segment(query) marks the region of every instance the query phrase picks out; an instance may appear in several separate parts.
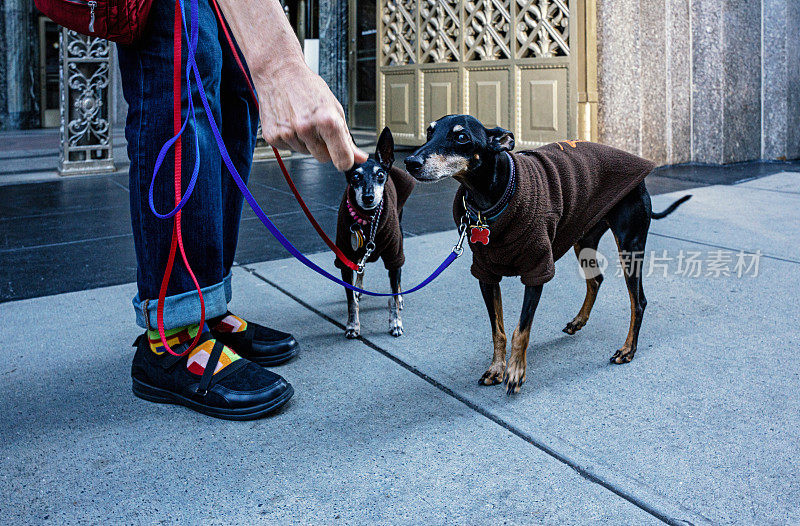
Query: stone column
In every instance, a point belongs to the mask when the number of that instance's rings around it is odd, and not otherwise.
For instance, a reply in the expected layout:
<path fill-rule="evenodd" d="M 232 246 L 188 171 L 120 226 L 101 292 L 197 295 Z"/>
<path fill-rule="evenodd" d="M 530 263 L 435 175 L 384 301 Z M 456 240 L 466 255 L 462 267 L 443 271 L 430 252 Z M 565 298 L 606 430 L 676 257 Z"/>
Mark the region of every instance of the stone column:
<path fill-rule="evenodd" d="M 786 157 L 790 159 L 800 159 L 800 46 L 797 41 L 797 36 L 800 32 L 800 1 L 787 3 L 787 53 L 786 57 L 787 85 L 787 128 Z"/>
<path fill-rule="evenodd" d="M 692 4 L 693 90 L 692 121 L 692 140 L 693 160 L 701 162 L 728 163 L 752 160 L 764 157 L 762 149 L 762 51 L 761 2 L 744 2 L 736 0 L 694 0 Z M 770 45 L 763 50 L 765 55 L 773 52 Z"/>
<path fill-rule="evenodd" d="M 30 0 L 3 0 L 0 10 L 0 28 L 3 32 L 0 42 L 0 63 L 4 64 L 0 71 L 0 130 L 27 128 L 35 125 L 38 121 L 37 99 L 34 95 L 34 80 L 37 76 L 32 45 L 36 40 L 36 34 L 31 32 L 34 26 Z"/>
<path fill-rule="evenodd" d="M 346 112 L 348 111 L 348 104 L 349 96 L 347 78 L 348 6 L 346 0 L 320 0 L 319 7 L 319 35 L 320 39 L 319 48 L 319 74 L 326 81 Z"/>
<path fill-rule="evenodd" d="M 800 157 L 800 47 L 797 42 L 797 35 L 800 35 L 800 3 L 795 1 L 777 0 L 763 0 L 762 32 L 763 36 L 763 73 L 762 96 L 764 106 L 762 127 L 763 141 L 763 157 L 769 159 L 795 159 Z"/>
<path fill-rule="evenodd" d="M 724 80 L 724 104 L 723 157 L 721 162 L 726 163 L 754 160 L 762 157 L 761 146 L 761 105 L 762 61 L 761 36 L 758 28 L 761 17 L 761 2 L 734 0 L 724 0 L 724 12 L 723 27 L 724 43 L 722 60 Z"/>
<path fill-rule="evenodd" d="M 728 163 L 760 159 L 800 158 L 800 47 L 796 43 L 800 28 L 800 3 L 796 0 L 667 0 L 658 3 L 647 0 L 622 0 L 618 2 L 598 2 L 598 85 L 599 97 L 598 128 L 601 141 L 647 157 L 660 164 L 689 162 Z"/>
<path fill-rule="evenodd" d="M 692 161 L 715 163 L 724 163 L 723 150 L 724 97 L 725 85 L 722 65 L 723 51 L 723 22 L 724 18 L 723 5 L 724 0 L 693 0 L 691 7 L 691 34 L 687 35 L 692 43 L 692 106 L 691 110 L 692 136 Z"/>

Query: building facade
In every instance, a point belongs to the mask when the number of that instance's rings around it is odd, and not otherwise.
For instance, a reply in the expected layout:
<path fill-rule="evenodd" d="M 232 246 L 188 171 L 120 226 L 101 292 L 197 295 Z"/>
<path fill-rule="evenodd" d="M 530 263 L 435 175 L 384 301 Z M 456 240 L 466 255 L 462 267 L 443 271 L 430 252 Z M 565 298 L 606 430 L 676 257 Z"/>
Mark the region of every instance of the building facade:
<path fill-rule="evenodd" d="M 389 124 L 401 144 L 420 144 L 427 122 L 447 113 L 472 113 L 488 125 L 500 125 L 515 131 L 520 146 L 529 147 L 555 140 L 579 138 L 602 141 L 666 164 L 691 162 L 726 163 L 758 159 L 800 159 L 800 48 L 794 41 L 800 33 L 800 1 L 787 0 L 367 0 L 290 0 L 282 2 L 304 48 L 345 108 L 353 129 L 375 130 Z M 36 11 L 32 0 L 4 0 L 0 15 L 3 66 L 0 70 L 0 130 L 60 126 L 61 116 L 59 29 Z M 106 105 L 112 126 L 123 125 L 125 113 L 112 49 Z"/>
<path fill-rule="evenodd" d="M 795 159 L 800 157 L 800 47 L 795 42 L 800 32 L 800 3 L 795 0 L 605 0 L 443 0 L 437 1 L 379 0 L 379 38 L 378 121 L 401 130 L 400 140 L 413 145 L 423 141 L 426 123 L 442 113 L 471 113 L 490 126 L 501 125 L 514 131 L 521 147 L 567 138 L 597 140 L 647 157 L 661 164 L 687 163 L 727 163 L 759 159 Z"/>

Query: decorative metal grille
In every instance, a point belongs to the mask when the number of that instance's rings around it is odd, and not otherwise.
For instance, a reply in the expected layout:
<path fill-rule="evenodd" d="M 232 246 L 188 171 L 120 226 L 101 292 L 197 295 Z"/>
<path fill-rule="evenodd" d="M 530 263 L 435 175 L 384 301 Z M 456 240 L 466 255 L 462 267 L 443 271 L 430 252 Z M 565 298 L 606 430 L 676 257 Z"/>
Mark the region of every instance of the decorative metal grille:
<path fill-rule="evenodd" d="M 381 4 L 382 28 L 381 39 L 383 66 L 394 66 L 418 63 L 460 62 L 463 44 L 464 61 L 498 60 L 515 58 L 546 58 L 570 55 L 569 26 L 570 13 L 566 0 L 383 0 Z M 417 48 L 417 15 L 419 15 L 419 51 Z M 512 39 L 512 16 L 515 35 Z"/>
<path fill-rule="evenodd" d="M 112 48 L 107 40 L 79 34 L 63 28 L 60 36 L 61 148 L 59 170 L 60 174 L 97 173 L 114 171 L 111 132 L 111 105 L 109 76 Z"/>
<path fill-rule="evenodd" d="M 382 52 L 384 59 L 383 65 L 402 65 L 416 62 L 416 14 L 417 4 L 416 0 L 393 0 L 385 3 L 381 9 L 382 23 L 385 31 L 382 37 Z"/>
<path fill-rule="evenodd" d="M 511 57 L 511 29 L 510 1 L 492 0 L 464 1 L 466 19 L 464 33 L 465 61 L 506 59 Z"/>
<path fill-rule="evenodd" d="M 420 7 L 420 52 L 421 56 L 420 63 L 438 63 L 458 61 L 460 57 L 459 46 L 460 25 L 459 0 L 425 0 Z"/>
<path fill-rule="evenodd" d="M 516 0 L 518 5 L 518 12 L 516 22 L 516 35 L 518 47 L 517 58 L 569 56 L 569 10 L 564 0 Z"/>

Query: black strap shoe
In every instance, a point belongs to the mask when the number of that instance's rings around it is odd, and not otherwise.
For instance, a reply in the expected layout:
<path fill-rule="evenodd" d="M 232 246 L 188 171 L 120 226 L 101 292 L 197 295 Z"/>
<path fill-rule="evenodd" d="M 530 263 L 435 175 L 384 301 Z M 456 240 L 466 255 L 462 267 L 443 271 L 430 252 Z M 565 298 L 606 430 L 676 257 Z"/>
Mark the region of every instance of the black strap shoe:
<path fill-rule="evenodd" d="M 227 345 L 243 357 L 262 366 L 275 366 L 285 363 L 299 352 L 299 345 L 291 334 L 283 332 L 248 321 L 242 320 L 229 312 L 222 316 L 208 321 L 213 337 Z M 237 320 L 233 323 L 244 322 L 248 324 L 244 331 L 236 332 L 227 331 L 225 326 L 230 324 L 225 321 L 228 316 L 232 316 Z"/>
<path fill-rule="evenodd" d="M 210 341 L 214 343 L 203 346 L 211 349 L 202 375 L 191 372 L 192 364 L 187 365 L 190 358 L 200 358 L 192 352 L 184 356 L 175 356 L 165 351 L 159 355 L 152 351 L 146 334 L 140 336 L 133 344 L 137 348 L 132 365 L 132 391 L 138 397 L 152 402 L 178 404 L 210 416 L 231 420 L 248 420 L 262 417 L 284 405 L 294 394 L 292 386 L 282 377 L 243 358 L 232 360 L 227 356 L 227 364 L 214 375 L 226 346 L 207 332 L 201 338 L 197 345 Z M 181 353 L 189 346 L 189 341 L 172 348 L 175 352 Z"/>

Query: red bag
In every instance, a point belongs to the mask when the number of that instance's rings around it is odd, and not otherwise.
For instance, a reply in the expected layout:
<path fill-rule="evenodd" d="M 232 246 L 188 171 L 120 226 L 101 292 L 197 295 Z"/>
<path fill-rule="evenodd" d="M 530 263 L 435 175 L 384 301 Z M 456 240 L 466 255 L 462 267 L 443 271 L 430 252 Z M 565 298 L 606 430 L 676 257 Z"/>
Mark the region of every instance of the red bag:
<path fill-rule="evenodd" d="M 130 44 L 136 41 L 141 35 L 145 27 L 148 14 L 153 0 L 35 0 L 35 4 L 40 11 L 58 24 L 82 34 L 104 38 L 122 44 Z"/>

